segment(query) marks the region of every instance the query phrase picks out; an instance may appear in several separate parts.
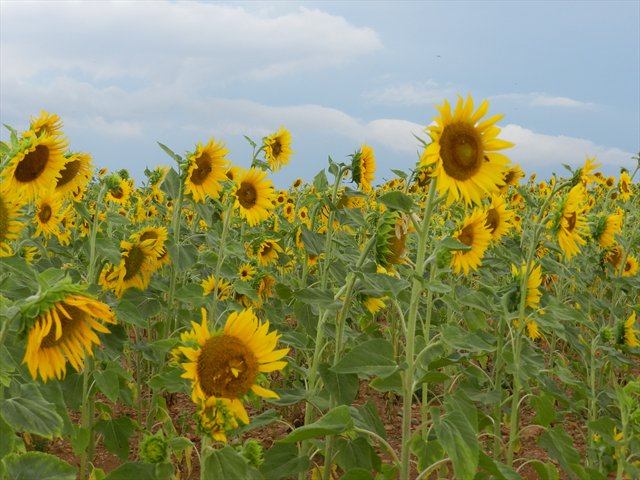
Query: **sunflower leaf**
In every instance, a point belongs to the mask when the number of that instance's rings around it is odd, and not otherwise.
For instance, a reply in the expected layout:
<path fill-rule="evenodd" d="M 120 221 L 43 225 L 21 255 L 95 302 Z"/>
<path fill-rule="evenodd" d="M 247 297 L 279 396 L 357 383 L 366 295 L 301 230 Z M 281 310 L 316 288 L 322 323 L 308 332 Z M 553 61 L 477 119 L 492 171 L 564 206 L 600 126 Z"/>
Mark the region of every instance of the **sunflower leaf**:
<path fill-rule="evenodd" d="M 0 412 L 6 423 L 10 425 L 14 430 L 32 433 L 48 438 L 61 434 L 63 426 L 63 419 L 56 413 L 54 405 L 44 399 L 35 384 L 21 385 L 20 396 L 7 399 L 0 403 Z"/>
<path fill-rule="evenodd" d="M 348 405 L 341 405 L 331 410 L 325 415 L 315 422 L 298 428 L 281 440 L 282 443 L 293 443 L 313 438 L 316 438 L 328 435 L 342 433 L 352 429 L 354 424 Z"/>
<path fill-rule="evenodd" d="M 399 191 L 391 191 L 386 193 L 379 198 L 379 202 L 389 208 L 393 210 L 398 210 L 409 213 L 411 210 L 413 205 L 413 201 L 411 197 Z"/>
<path fill-rule="evenodd" d="M 61 480 L 73 480 L 77 477 L 75 468 L 64 461 L 54 456 L 42 452 L 32 451 L 21 455 L 13 454 L 6 457 L 3 461 L 9 478 L 15 479 Z"/>

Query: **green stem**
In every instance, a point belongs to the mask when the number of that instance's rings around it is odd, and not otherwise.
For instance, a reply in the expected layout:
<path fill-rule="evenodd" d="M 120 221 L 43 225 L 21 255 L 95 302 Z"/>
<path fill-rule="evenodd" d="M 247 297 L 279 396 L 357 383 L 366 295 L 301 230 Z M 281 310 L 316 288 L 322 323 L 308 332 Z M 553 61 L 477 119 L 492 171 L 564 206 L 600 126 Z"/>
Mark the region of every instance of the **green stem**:
<path fill-rule="evenodd" d="M 89 241 L 89 260 L 87 270 L 87 275 L 86 279 L 88 284 L 91 285 L 95 280 L 96 239 L 99 222 L 99 214 L 107 189 L 106 183 L 103 184 L 100 190 L 96 201 L 94 215 L 92 220 Z"/>
<path fill-rule="evenodd" d="M 164 334 L 164 338 L 168 338 L 173 330 L 178 328 L 177 321 L 177 310 L 174 304 L 175 302 L 175 295 L 178 271 L 175 262 L 179 259 L 174 259 L 171 263 L 171 272 L 169 292 L 167 301 L 169 309 L 169 313 L 170 317 L 166 323 L 169 326 L 168 331 L 163 332 Z M 181 178 L 178 196 L 172 215 L 172 225 L 173 241 L 177 252 L 179 253 L 181 220 L 181 214 L 184 192 L 184 182 Z"/>
<path fill-rule="evenodd" d="M 410 473 L 411 410 L 414 388 L 415 360 L 415 336 L 420 298 L 424 288 L 423 281 L 425 266 L 425 256 L 432 213 L 437 199 L 436 190 L 436 178 L 432 177 L 424 213 L 418 234 L 418 242 L 415 266 L 415 274 L 412 287 L 407 323 L 406 346 L 405 357 L 406 369 L 403 373 L 402 379 L 403 387 L 402 439 L 400 474 L 400 480 L 408 480 Z M 424 328 L 425 341 L 428 345 L 430 325 L 425 321 Z"/>
<path fill-rule="evenodd" d="M 81 417 L 81 427 L 88 431 L 89 441 L 87 448 L 81 455 L 80 464 L 80 479 L 83 480 L 88 477 L 88 464 L 93 461 L 94 445 L 95 439 L 93 429 L 94 397 L 91 390 L 90 383 L 94 368 L 93 358 L 89 356 L 85 362 L 85 368 L 83 374 L 82 394 Z"/>
<path fill-rule="evenodd" d="M 234 213 L 233 207 L 233 203 L 230 203 L 224 214 L 224 221 L 218 251 L 218 256 L 214 273 L 215 279 L 215 284 L 211 309 L 209 313 L 209 325 L 214 327 L 217 322 L 217 317 L 216 312 L 217 308 L 221 269 L 225 255 L 225 246 L 230 224 Z"/>

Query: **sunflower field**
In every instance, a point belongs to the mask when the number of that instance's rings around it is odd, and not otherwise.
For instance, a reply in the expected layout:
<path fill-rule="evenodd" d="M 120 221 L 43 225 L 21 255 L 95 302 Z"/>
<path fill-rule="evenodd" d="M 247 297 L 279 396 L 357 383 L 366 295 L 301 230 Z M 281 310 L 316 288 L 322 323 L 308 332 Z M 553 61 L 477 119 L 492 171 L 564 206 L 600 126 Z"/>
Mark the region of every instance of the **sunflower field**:
<path fill-rule="evenodd" d="M 459 98 L 453 106 L 445 100 L 422 141 L 417 138 L 415 167 L 380 182 L 373 148 L 364 144 L 344 163 L 330 159 L 313 179 L 295 181 L 288 190 L 277 190 L 268 176 L 294 159 L 291 134 L 284 127 L 258 142 L 246 138 L 254 150 L 249 169 L 232 164 L 223 140 L 211 138 L 181 155 L 161 143 L 169 165 L 145 170 L 145 180 L 136 182 L 126 170 L 97 169 L 89 153 L 75 151 L 59 116 L 42 111 L 23 132 L 9 127 L 10 137 L 0 148 L 0 478 L 37 480 L 294 479 L 390 480 L 395 479 L 640 479 L 640 274 L 640 204 L 637 168 L 607 178 L 589 155 L 581 168 L 545 179 L 528 176 L 507 157 L 510 143 L 500 138 L 499 115 L 488 116 L 488 103 Z"/>

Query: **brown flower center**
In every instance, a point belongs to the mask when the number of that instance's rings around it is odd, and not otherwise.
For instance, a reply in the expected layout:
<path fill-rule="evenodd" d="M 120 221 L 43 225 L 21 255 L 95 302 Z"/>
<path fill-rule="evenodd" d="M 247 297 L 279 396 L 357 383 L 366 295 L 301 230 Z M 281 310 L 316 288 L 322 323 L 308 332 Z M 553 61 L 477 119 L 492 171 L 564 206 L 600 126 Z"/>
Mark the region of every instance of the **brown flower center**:
<path fill-rule="evenodd" d="M 574 211 L 572 214 L 566 217 L 568 227 L 566 228 L 570 231 L 568 232 L 572 232 L 575 228 L 577 220 L 577 215 Z"/>
<path fill-rule="evenodd" d="M 500 224 L 500 216 L 495 208 L 492 208 L 487 211 L 486 220 L 485 224 L 489 229 L 490 233 L 493 233 L 497 229 Z"/>
<path fill-rule="evenodd" d="M 44 224 L 46 224 L 50 219 L 52 215 L 52 210 L 50 206 L 49 205 L 45 205 L 40 208 L 40 209 L 38 213 L 38 217 L 40 221 Z"/>
<path fill-rule="evenodd" d="M 191 182 L 196 185 L 200 185 L 204 183 L 208 177 L 212 170 L 211 160 L 208 154 L 204 153 L 195 160 L 197 167 L 193 171 L 190 177 Z"/>
<path fill-rule="evenodd" d="M 273 157 L 277 158 L 280 154 L 282 151 L 282 147 L 281 143 L 277 140 L 272 144 L 271 148 Z"/>
<path fill-rule="evenodd" d="M 440 141 L 441 148 L 440 153 L 443 163 L 443 167 L 447 175 L 457 180 L 463 181 L 475 175 L 482 163 L 483 157 L 482 141 L 480 135 L 472 125 L 465 123 L 454 123 L 445 127 L 442 133 Z"/>
<path fill-rule="evenodd" d="M 254 185 L 248 182 L 242 182 L 236 193 L 236 195 L 241 206 L 246 209 L 250 209 L 256 205 L 257 199 L 257 191 Z"/>
<path fill-rule="evenodd" d="M 127 281 L 132 278 L 140 272 L 146 258 L 145 254 L 141 248 L 137 245 L 132 247 L 125 259 L 125 270 L 126 272 L 123 280 Z"/>
<path fill-rule="evenodd" d="M 55 324 L 52 324 L 50 331 L 43 339 L 41 343 L 41 347 L 50 348 L 60 344 L 66 339 L 76 337 L 75 333 L 80 326 L 86 315 L 86 313 L 74 306 L 63 303 L 62 306 L 70 316 L 70 319 L 60 312 L 58 316 L 60 317 L 62 335 L 56 341 L 56 328 Z"/>
<path fill-rule="evenodd" d="M 239 398 L 245 395 L 256 381 L 259 369 L 258 362 L 253 352 L 238 338 L 224 334 L 209 338 L 203 346 L 197 361 L 197 376 L 202 390 L 206 395 L 232 399 Z"/>
<path fill-rule="evenodd" d="M 465 227 L 464 227 L 460 233 L 457 238 L 460 242 L 465 244 L 466 245 L 471 246 L 473 245 L 474 237 L 474 229 L 473 225 L 469 225 Z"/>
<path fill-rule="evenodd" d="M 81 166 L 81 160 L 72 160 L 74 161 L 67 162 L 63 168 L 60 173 L 61 177 L 57 180 L 56 188 L 60 188 L 73 180 L 76 176 Z"/>
<path fill-rule="evenodd" d="M 8 237 L 10 224 L 9 213 L 9 209 L 6 203 L 2 197 L 0 197 L 0 243 L 4 241 Z"/>
<path fill-rule="evenodd" d="M 118 199 L 119 199 L 123 198 L 124 194 L 124 192 L 121 186 L 120 186 L 115 190 L 113 190 L 110 192 L 112 197 Z"/>
<path fill-rule="evenodd" d="M 15 173 L 15 179 L 20 182 L 27 183 L 35 180 L 40 177 L 40 176 L 45 169 L 48 162 L 50 153 L 49 148 L 45 145 L 39 145 L 31 152 L 27 153 L 17 166 Z"/>
<path fill-rule="evenodd" d="M 264 257 L 268 256 L 271 252 L 273 249 L 273 245 L 270 243 L 266 243 L 261 246 L 260 255 Z"/>

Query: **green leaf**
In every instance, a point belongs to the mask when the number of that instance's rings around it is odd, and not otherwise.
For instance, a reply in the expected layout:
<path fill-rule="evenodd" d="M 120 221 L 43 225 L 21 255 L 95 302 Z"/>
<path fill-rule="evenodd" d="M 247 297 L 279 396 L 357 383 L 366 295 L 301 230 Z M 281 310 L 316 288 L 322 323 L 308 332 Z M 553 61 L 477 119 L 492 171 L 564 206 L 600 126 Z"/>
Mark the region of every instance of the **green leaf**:
<path fill-rule="evenodd" d="M 472 480 L 475 476 L 477 470 L 479 458 L 479 448 L 476 431 L 463 411 L 456 409 L 447 409 L 447 413 L 445 417 L 435 416 L 434 421 L 435 432 L 443 447 L 451 459 L 455 475 L 455 478 L 463 480 Z"/>
<path fill-rule="evenodd" d="M 355 468 L 348 471 L 342 476 L 340 480 L 375 480 L 371 473 L 367 470 L 362 468 Z"/>
<path fill-rule="evenodd" d="M 349 352 L 335 365 L 330 369 L 335 373 L 355 373 L 360 375 L 385 377 L 390 375 L 397 370 L 397 365 L 393 357 L 393 347 L 389 341 L 382 339 L 373 339 L 360 344 L 355 347 Z"/>
<path fill-rule="evenodd" d="M 33 433 L 48 438 L 62 434 L 63 420 L 55 411 L 55 405 L 44 400 L 37 388 L 34 384 L 22 385 L 21 396 L 10 398 L 0 403 L 0 416 L 16 431 Z"/>
<path fill-rule="evenodd" d="M 181 182 L 180 176 L 178 174 L 172 167 L 167 174 L 160 188 L 169 195 L 170 199 L 178 199 Z M 176 156 L 171 155 L 174 159 L 178 159 L 181 157 Z"/>
<path fill-rule="evenodd" d="M 245 433 L 249 431 L 269 425 L 279 420 L 281 416 L 277 411 L 273 410 L 268 410 L 256 416 L 251 418 L 251 422 L 238 428 L 235 432 L 240 433 Z"/>
<path fill-rule="evenodd" d="M 326 175 L 325 170 L 323 169 L 314 177 L 313 184 L 317 192 L 323 192 L 327 189 L 328 185 L 328 181 Z"/>
<path fill-rule="evenodd" d="M 160 146 L 162 150 L 179 164 L 181 163 L 182 159 L 180 156 L 173 152 L 170 148 L 163 144 L 159 142 L 157 142 L 159 146 Z M 167 182 L 166 178 L 163 184 Z M 169 173 L 171 173 L 172 169 Z M 167 177 L 168 178 L 169 174 Z"/>
<path fill-rule="evenodd" d="M 391 169 L 391 173 L 392 172 L 399 177 L 405 179 L 407 178 L 407 174 L 404 171 L 395 169 Z"/>
<path fill-rule="evenodd" d="M 184 391 L 186 386 L 186 382 L 181 376 L 184 372 L 181 367 L 174 367 L 168 366 L 159 373 L 150 378 L 149 385 L 150 387 L 155 390 L 165 391 L 170 393 L 174 393 Z"/>
<path fill-rule="evenodd" d="M 361 468 L 369 472 L 379 470 L 381 462 L 380 458 L 376 454 L 374 450 L 365 437 L 359 437 L 352 440 L 343 438 L 338 438 L 336 442 L 336 464 L 345 471 Z"/>
<path fill-rule="evenodd" d="M 104 444 L 108 451 L 116 455 L 123 460 L 128 459 L 129 447 L 129 439 L 135 430 L 136 426 L 133 420 L 125 416 L 109 420 L 102 420 L 98 421 L 95 427 L 96 431 L 103 435 Z"/>
<path fill-rule="evenodd" d="M 530 462 L 530 464 L 536 472 L 540 480 L 559 480 L 560 477 L 556 468 L 553 464 L 549 463 L 544 463 L 538 460 L 534 460 Z"/>
<path fill-rule="evenodd" d="M 90 441 L 90 434 L 89 429 L 82 427 L 74 427 L 74 432 L 70 440 L 74 452 L 78 455 L 86 451 Z"/>
<path fill-rule="evenodd" d="M 574 473 L 582 478 L 583 469 L 580 465 L 580 453 L 574 448 L 572 439 L 561 426 L 555 426 L 550 428 L 539 437 L 538 444 L 542 447 L 549 453 L 550 457 L 558 461 L 565 472 L 569 474 Z"/>
<path fill-rule="evenodd" d="M 246 460 L 234 449 L 228 445 L 221 449 L 214 449 L 208 448 L 204 454 L 202 465 L 202 478 L 213 479 L 240 479 L 247 480 L 262 477 L 257 470 L 249 466 Z"/>
<path fill-rule="evenodd" d="M 554 403 L 555 403 L 553 398 L 544 392 L 539 395 L 536 395 L 530 398 L 531 405 L 536 412 L 536 415 L 532 421 L 546 427 L 556 420 L 556 409 Z"/>
<path fill-rule="evenodd" d="M 379 197 L 378 201 L 390 209 L 394 210 L 398 210 L 409 213 L 411 210 L 413 205 L 413 201 L 411 197 L 399 191 L 395 190 L 386 193 Z"/>
<path fill-rule="evenodd" d="M 319 371 L 322 379 L 327 389 L 333 394 L 340 405 L 350 405 L 357 395 L 359 388 L 359 382 L 357 374 L 337 374 L 331 371 L 328 364 L 320 364 Z"/>
<path fill-rule="evenodd" d="M 147 324 L 146 318 L 142 315 L 137 306 L 131 301 L 122 299 L 118 304 L 115 309 L 116 316 L 120 322 L 133 326 L 145 328 Z"/>
<path fill-rule="evenodd" d="M 0 459 L 12 452 L 15 446 L 16 434 L 12 428 L 7 424 L 0 415 Z"/>
<path fill-rule="evenodd" d="M 312 305 L 317 305 L 323 308 L 334 310 L 337 310 L 342 304 L 338 301 L 334 299 L 334 295 L 330 290 L 317 288 L 306 288 L 293 292 L 294 297 L 304 303 Z"/>
<path fill-rule="evenodd" d="M 133 479 L 138 480 L 157 480 L 155 473 L 155 465 L 153 464 L 128 462 L 123 464 L 108 474 L 103 480 L 129 480 Z"/>
<path fill-rule="evenodd" d="M 301 239 L 304 244 L 306 252 L 315 255 L 319 255 L 324 252 L 324 242 L 325 244 L 324 236 L 308 229 L 305 225 L 301 225 Z"/>
<path fill-rule="evenodd" d="M 309 459 L 307 455 L 300 456 L 296 444 L 280 443 L 275 443 L 270 449 L 266 451 L 263 464 L 259 467 L 265 478 L 276 480 L 283 478 L 289 478 L 307 470 L 309 466 Z"/>
<path fill-rule="evenodd" d="M 367 430 L 375 433 L 385 440 L 386 438 L 386 432 L 383 424 L 379 416 L 378 410 L 370 398 L 365 405 L 357 406 L 352 406 L 350 409 L 354 424 L 359 428 Z"/>
<path fill-rule="evenodd" d="M 284 443 L 292 443 L 313 438 L 321 437 L 327 435 L 342 433 L 353 428 L 353 420 L 349 410 L 349 406 L 341 405 L 331 410 L 325 415 L 317 421 L 311 424 L 297 428 L 280 441 Z"/>
<path fill-rule="evenodd" d="M 108 368 L 102 371 L 98 370 L 94 370 L 94 378 L 97 385 L 100 390 L 107 398 L 113 402 L 117 401 L 120 388 L 119 373 L 113 368 Z"/>
<path fill-rule="evenodd" d="M 480 331 L 474 332 L 468 332 L 456 325 L 442 325 L 441 328 L 443 342 L 456 350 L 467 351 L 477 353 L 489 353 L 495 351 L 494 339 L 489 333 Z"/>
<path fill-rule="evenodd" d="M 66 462 L 54 456 L 45 453 L 32 451 L 20 455 L 12 454 L 4 458 L 3 461 L 9 478 L 13 480 L 75 480 L 76 476 L 76 469 Z"/>
<path fill-rule="evenodd" d="M 439 242 L 439 246 L 448 250 L 453 251 L 466 251 L 471 250 L 472 247 L 463 243 L 452 237 L 447 237 Z"/>

